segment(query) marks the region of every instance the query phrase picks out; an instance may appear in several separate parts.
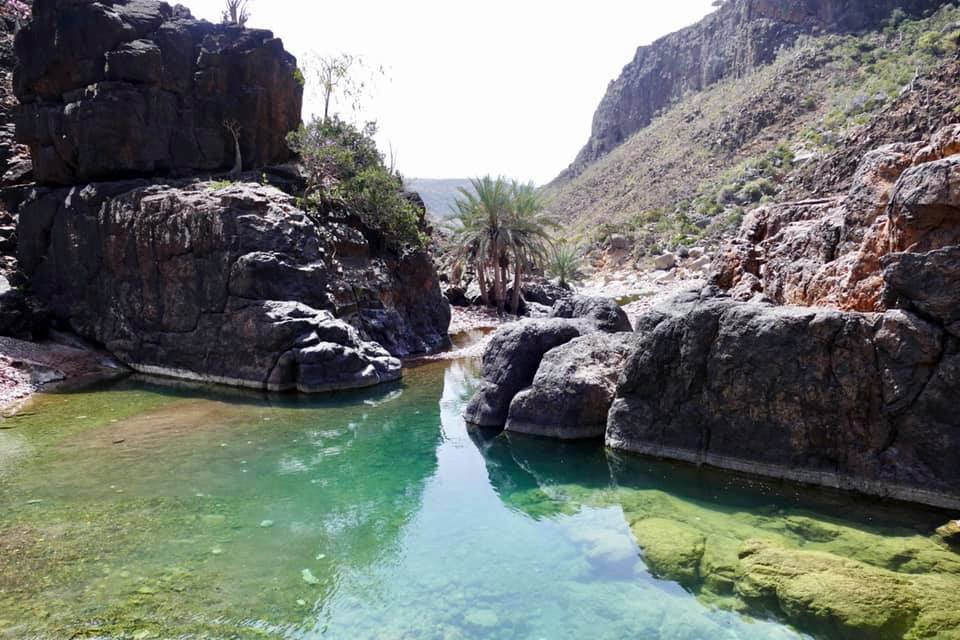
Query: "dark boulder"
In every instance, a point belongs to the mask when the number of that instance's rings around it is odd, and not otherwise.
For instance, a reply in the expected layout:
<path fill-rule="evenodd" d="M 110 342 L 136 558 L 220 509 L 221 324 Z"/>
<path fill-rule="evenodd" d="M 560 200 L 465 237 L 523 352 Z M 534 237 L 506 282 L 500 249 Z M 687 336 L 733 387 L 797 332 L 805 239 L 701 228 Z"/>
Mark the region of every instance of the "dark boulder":
<path fill-rule="evenodd" d="M 906 309 L 947 324 L 960 321 L 960 246 L 954 246 L 926 253 L 897 253 L 883 257 L 884 301 L 888 307 Z"/>
<path fill-rule="evenodd" d="M 107 2 L 82 2 L 75 0 L 36 0 L 32 20 L 16 37 L 17 67 L 14 76 L 14 91 L 22 104 L 17 117 L 17 138 L 30 147 L 37 181 L 50 184 L 75 184 L 127 176 L 232 168 L 234 161 L 234 140 L 224 124 L 233 120 L 240 128 L 240 144 L 245 169 L 285 160 L 289 155 L 285 136 L 300 123 L 302 88 L 296 77 L 296 61 L 271 32 L 194 20 L 186 9 L 154 0 L 111 0 Z"/>
<path fill-rule="evenodd" d="M 960 356 L 957 342 L 939 326 L 899 310 L 880 315 L 736 302 L 711 289 L 683 293 L 639 320 L 637 348 L 627 362 L 608 419 L 606 441 L 609 446 L 650 455 L 950 507 L 960 507 L 960 471 L 953 462 L 960 453 L 960 429 L 954 401 L 960 392 Z"/>
<path fill-rule="evenodd" d="M 577 338 L 546 353 L 543 357 L 531 385 L 517 394 L 510 403 L 506 431 L 565 439 L 600 438 L 604 436 L 608 412 L 614 397 L 618 380 L 625 361 L 632 351 L 637 335 L 632 333 L 609 334 L 600 332 Z"/>
<path fill-rule="evenodd" d="M 624 325 L 630 330 L 630 323 L 614 301 L 601 298 L 576 297 L 573 301 L 558 302 L 552 311 L 551 318 L 526 320 L 503 327 L 495 333 L 483 356 L 483 371 L 480 386 L 465 410 L 465 417 L 468 423 L 482 427 L 503 427 L 507 420 L 511 402 L 520 391 L 531 385 L 545 354 L 577 337 L 599 332 L 613 333 L 621 330 Z"/>
<path fill-rule="evenodd" d="M 482 380 L 474 396 L 467 406 L 464 414 L 467 422 L 480 427 L 501 427 L 506 422 L 511 401 L 518 392 L 532 383 L 544 353 L 594 329 L 584 322 L 564 319 L 539 319 L 519 322 L 499 329 L 493 337 L 483 356 Z"/>
<path fill-rule="evenodd" d="M 598 330 L 611 333 L 620 332 L 629 332 L 633 330 L 627 315 L 619 305 L 613 299 L 578 295 L 570 298 L 562 299 L 556 302 L 551 311 L 551 317 L 560 318 L 580 318 L 587 319 L 595 323 Z"/>
<path fill-rule="evenodd" d="M 271 187 L 241 182 L 225 187 L 211 183 L 153 183 L 145 180 L 87 185 L 84 189 L 42 190 L 20 213 L 18 255 L 36 296 L 48 304 L 52 313 L 82 336 L 100 342 L 125 363 L 141 371 L 261 388 L 312 391 L 372 385 L 400 377 L 400 363 L 394 356 L 445 347 L 450 316 L 429 258 L 420 252 L 378 254 L 370 251 L 358 229 L 354 235 L 336 225 L 321 226 L 295 207 L 293 198 Z M 336 250 L 351 236 L 362 259 L 341 257 Z"/>
<path fill-rule="evenodd" d="M 572 297 L 574 293 L 569 287 L 565 287 L 545 279 L 539 279 L 525 282 L 522 289 L 523 298 L 529 303 L 530 302 L 551 307 L 558 301 Z"/>

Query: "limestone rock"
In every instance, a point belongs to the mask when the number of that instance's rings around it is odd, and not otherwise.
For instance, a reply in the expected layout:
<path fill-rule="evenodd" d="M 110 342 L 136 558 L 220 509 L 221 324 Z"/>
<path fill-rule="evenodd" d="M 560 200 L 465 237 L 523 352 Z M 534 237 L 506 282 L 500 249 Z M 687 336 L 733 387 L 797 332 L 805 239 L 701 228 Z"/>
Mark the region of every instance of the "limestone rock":
<path fill-rule="evenodd" d="M 195 21 L 181 5 L 174 7 L 156 0 L 112 0 L 108 2 L 77 2 L 73 0 L 38 0 L 33 7 L 33 20 L 17 35 L 14 89 L 22 105 L 17 116 L 17 137 L 30 147 L 37 180 L 42 183 L 77 184 L 123 176 L 232 168 L 234 161 L 234 141 L 223 123 L 234 120 L 240 127 L 240 142 L 245 168 L 260 167 L 289 157 L 285 136 L 299 125 L 303 89 L 295 78 L 296 61 L 271 32 Z"/>
<path fill-rule="evenodd" d="M 674 268 L 677 263 L 677 256 L 672 253 L 666 253 L 659 256 L 654 259 L 654 267 L 658 270 L 668 270 Z"/>
<path fill-rule="evenodd" d="M 573 340 L 548 352 L 543 356 L 531 386 L 517 393 L 510 404 L 506 431 L 566 439 L 593 438 L 603 437 L 608 413 L 623 364 L 632 349 L 633 333 L 594 333 Z"/>

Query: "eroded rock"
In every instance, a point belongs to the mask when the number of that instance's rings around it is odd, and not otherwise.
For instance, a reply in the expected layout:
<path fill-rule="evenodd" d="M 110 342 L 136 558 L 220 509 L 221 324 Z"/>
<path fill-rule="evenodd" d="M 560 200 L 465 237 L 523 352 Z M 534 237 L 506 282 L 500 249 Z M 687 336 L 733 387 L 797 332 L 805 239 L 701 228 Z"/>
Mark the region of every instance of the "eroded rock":
<path fill-rule="evenodd" d="M 359 233 L 365 252 L 363 259 L 343 264 L 335 251 L 346 232 L 335 223 L 320 226 L 295 206 L 293 198 L 272 187 L 242 182 L 224 187 L 216 184 L 134 181 L 96 184 L 80 188 L 43 191 L 23 209 L 19 224 L 21 266 L 31 278 L 32 292 L 48 304 L 53 315 L 68 323 L 78 334 L 101 343 L 125 363 L 140 371 L 273 390 L 297 389 L 308 392 L 373 385 L 400 377 L 400 363 L 395 356 L 444 346 L 449 314 L 432 267 L 410 269 L 410 262 L 429 263 L 429 257 L 372 253 Z"/>
<path fill-rule="evenodd" d="M 615 393 L 617 380 L 626 359 L 632 350 L 635 335 L 631 333 L 594 333 L 573 340 L 546 353 L 541 360 L 531 385 L 517 394 L 510 403 L 506 431 L 566 439 L 601 438 L 605 433 L 607 415 Z"/>
<path fill-rule="evenodd" d="M 271 32 L 194 20 L 186 9 L 154 0 L 112 0 L 108 2 L 77 2 L 69 0 L 41 0 L 33 4 L 33 20 L 16 36 L 17 65 L 13 86 L 21 104 L 17 118 L 17 138 L 30 147 L 36 179 L 41 183 L 76 184 L 137 174 L 148 175 L 196 170 L 229 169 L 234 163 L 234 140 L 224 124 L 233 120 L 239 127 L 244 168 L 260 167 L 290 157 L 285 135 L 299 125 L 303 89 L 295 77 L 296 61 Z"/>
<path fill-rule="evenodd" d="M 847 488 L 945 506 L 960 505 L 960 473 L 951 463 L 960 452 L 960 430 L 951 403 L 960 387 L 960 356 L 944 354 L 947 339 L 942 328 L 897 310 L 883 316 L 735 301 L 709 290 L 685 292 L 638 320 L 636 349 L 627 362 L 608 419 L 606 441 L 609 446 L 657 456 L 812 483 Z"/>

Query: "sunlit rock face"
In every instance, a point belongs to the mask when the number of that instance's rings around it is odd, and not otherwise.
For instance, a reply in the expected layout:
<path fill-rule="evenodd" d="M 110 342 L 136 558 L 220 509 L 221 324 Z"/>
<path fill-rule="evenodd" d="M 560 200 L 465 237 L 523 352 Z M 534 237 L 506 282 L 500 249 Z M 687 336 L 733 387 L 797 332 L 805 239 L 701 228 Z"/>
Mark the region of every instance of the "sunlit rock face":
<path fill-rule="evenodd" d="M 14 90 L 22 105 L 16 120 L 19 140 L 30 147 L 37 180 L 42 183 L 75 184 L 124 176 L 231 168 L 234 162 L 234 140 L 224 124 L 234 120 L 240 128 L 240 144 L 245 168 L 259 167 L 289 157 L 285 136 L 300 123 L 302 88 L 295 77 L 296 61 L 271 32 L 194 20 L 185 8 L 153 0 L 111 0 L 103 3 L 72 0 L 36 0 L 33 21 L 19 32 L 16 42 L 18 62 L 14 77 Z"/>
<path fill-rule="evenodd" d="M 960 391 L 960 351 L 957 339 L 942 325 L 906 311 L 894 310 L 881 315 L 735 301 L 712 288 L 684 293 L 640 318 L 636 332 L 641 335 L 621 377 L 608 420 L 606 438 L 608 446 L 651 455 L 950 507 L 960 506 L 960 474 L 954 462 L 960 453 L 960 430 L 955 403 Z"/>
<path fill-rule="evenodd" d="M 957 276 L 945 254 L 925 255 L 960 245 L 960 124 L 941 129 L 928 143 L 890 144 L 868 153 L 862 160 L 847 194 L 831 198 L 770 205 L 753 210 L 745 219 L 736 238 L 729 241 L 717 262 L 717 283 L 739 299 L 747 300 L 758 292 L 775 302 L 871 312 L 898 306 L 897 299 L 909 299 L 910 293 L 904 291 L 907 270 L 896 266 L 902 262 L 924 267 L 923 276 L 912 280 L 912 291 L 949 291 Z"/>
<path fill-rule="evenodd" d="M 401 356 L 445 346 L 450 312 L 440 293 L 435 271 L 418 269 L 417 263 L 431 264 L 421 251 L 398 256 L 373 252 L 360 229 L 341 223 L 318 224 L 295 206 L 295 199 L 272 187 L 242 182 L 227 186 L 210 183 L 152 183 L 146 180 L 96 184 L 80 188 L 43 191 L 24 208 L 20 223 L 20 265 L 31 278 L 32 292 L 49 304 L 53 314 L 81 335 L 103 344 L 128 365 L 146 372 L 267 389 L 313 392 L 367 386 L 399 378 Z M 419 300 L 413 313 L 408 300 Z"/>

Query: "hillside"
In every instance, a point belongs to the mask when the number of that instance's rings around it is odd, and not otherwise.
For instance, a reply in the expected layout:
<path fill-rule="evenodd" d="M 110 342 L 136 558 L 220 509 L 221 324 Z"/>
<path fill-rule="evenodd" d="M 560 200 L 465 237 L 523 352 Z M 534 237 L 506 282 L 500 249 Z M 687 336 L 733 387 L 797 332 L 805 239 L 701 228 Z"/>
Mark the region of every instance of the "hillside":
<path fill-rule="evenodd" d="M 624 233 L 634 239 L 636 257 L 679 245 L 715 241 L 735 229 L 745 212 L 762 202 L 784 198 L 816 180 L 822 190 L 843 177 L 841 167 L 852 173 L 857 155 L 831 161 L 856 139 L 872 145 L 869 135 L 860 132 L 913 92 L 929 92 L 932 81 L 956 53 L 960 10 L 949 4 L 926 18 L 910 19 L 898 12 L 880 29 L 852 35 L 799 36 L 793 45 L 780 51 L 773 62 L 741 76 L 719 80 L 704 90 L 688 94 L 603 157 L 591 163 L 576 177 L 562 176 L 547 188 L 552 213 L 572 222 L 582 241 L 601 244 L 611 232 Z M 954 104 L 924 106 L 924 118 L 903 117 L 887 134 L 889 139 L 917 139 L 956 119 Z M 821 170 L 815 180 L 811 177 L 824 160 L 836 164 L 829 180 Z"/>
<path fill-rule="evenodd" d="M 471 189 L 470 179 L 424 179 L 414 178 L 406 181 L 406 188 L 419 194 L 423 200 L 429 215 L 438 221 L 448 218 L 452 215 L 452 208 L 461 188 Z"/>

